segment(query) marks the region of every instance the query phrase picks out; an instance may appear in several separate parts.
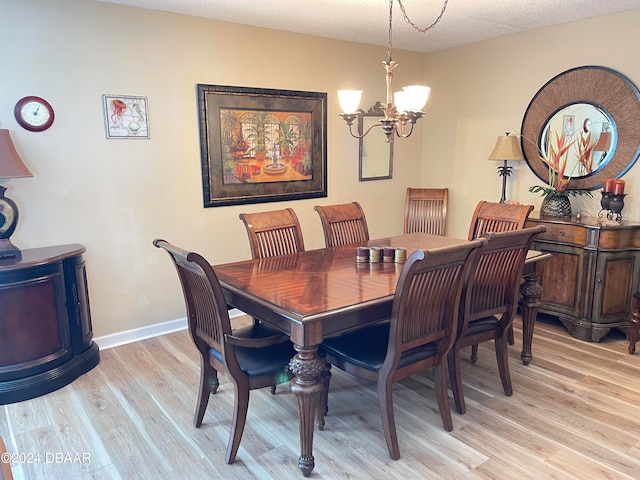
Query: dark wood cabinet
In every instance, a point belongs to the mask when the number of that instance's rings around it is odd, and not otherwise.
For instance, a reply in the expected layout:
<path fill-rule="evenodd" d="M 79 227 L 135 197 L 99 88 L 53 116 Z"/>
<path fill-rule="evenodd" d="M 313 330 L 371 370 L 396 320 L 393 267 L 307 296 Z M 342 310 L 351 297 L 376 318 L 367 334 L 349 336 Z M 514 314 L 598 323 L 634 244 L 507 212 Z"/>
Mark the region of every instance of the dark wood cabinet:
<path fill-rule="evenodd" d="M 0 260 L 0 404 L 13 403 L 42 395 L 63 387 L 99 363 L 99 348 L 92 340 L 93 336 L 84 258 L 85 247 L 79 245 L 60 246 L 22 250 L 22 259 Z"/>
<path fill-rule="evenodd" d="M 632 294 L 640 288 L 640 222 L 616 222 L 591 218 L 574 219 L 531 216 L 526 223 L 527 228 L 543 224 L 548 230 L 537 237 L 531 248 L 552 253 L 552 257 L 538 265 L 538 272 L 541 276 L 544 287 L 540 312 L 556 315 L 560 319 L 571 335 L 584 340 L 597 342 L 613 328 L 619 328 L 626 331 L 628 327 Z"/>

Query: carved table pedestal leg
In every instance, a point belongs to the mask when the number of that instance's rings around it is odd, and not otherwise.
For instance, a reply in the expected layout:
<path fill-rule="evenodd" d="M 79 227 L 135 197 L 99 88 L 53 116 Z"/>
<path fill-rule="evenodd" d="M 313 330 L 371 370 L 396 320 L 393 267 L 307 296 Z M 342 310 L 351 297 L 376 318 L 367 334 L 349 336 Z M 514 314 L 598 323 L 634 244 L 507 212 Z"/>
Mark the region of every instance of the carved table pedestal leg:
<path fill-rule="evenodd" d="M 291 389 L 297 398 L 299 412 L 300 434 L 301 452 L 298 465 L 304 476 L 308 477 L 315 466 L 313 454 L 313 439 L 315 415 L 321 405 L 321 396 L 324 391 L 324 385 L 320 377 L 325 371 L 326 361 L 317 356 L 318 345 L 302 347 L 298 345 L 293 345 L 297 352 L 294 358 L 290 361 L 289 368 L 295 376 L 291 381 Z"/>

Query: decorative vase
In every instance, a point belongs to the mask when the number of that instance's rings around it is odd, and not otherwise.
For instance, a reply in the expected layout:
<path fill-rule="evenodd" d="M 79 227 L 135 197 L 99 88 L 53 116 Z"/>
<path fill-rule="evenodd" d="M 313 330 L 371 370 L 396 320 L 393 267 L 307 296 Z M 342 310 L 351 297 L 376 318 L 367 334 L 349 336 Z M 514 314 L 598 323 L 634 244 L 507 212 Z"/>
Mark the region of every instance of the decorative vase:
<path fill-rule="evenodd" d="M 544 198 L 540 208 L 540 213 L 542 216 L 557 217 L 570 217 L 572 212 L 570 200 L 567 195 L 561 194 L 553 194 Z"/>

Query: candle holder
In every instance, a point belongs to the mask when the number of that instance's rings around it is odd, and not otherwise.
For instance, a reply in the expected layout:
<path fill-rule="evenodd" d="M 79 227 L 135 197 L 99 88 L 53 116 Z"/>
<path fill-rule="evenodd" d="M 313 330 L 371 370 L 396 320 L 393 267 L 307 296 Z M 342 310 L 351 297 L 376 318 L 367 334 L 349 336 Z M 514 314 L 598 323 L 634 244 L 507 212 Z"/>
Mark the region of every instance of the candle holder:
<path fill-rule="evenodd" d="M 609 212 L 607 216 L 608 219 L 613 219 L 617 221 L 621 221 L 622 217 L 621 212 L 624 206 L 624 198 L 627 194 L 612 194 L 609 200 Z"/>
<path fill-rule="evenodd" d="M 602 198 L 600 199 L 601 209 L 599 213 L 598 212 L 598 217 L 601 218 L 606 215 L 608 216 L 608 213 L 605 213 L 609 210 L 610 200 L 612 196 L 612 193 L 605 191 L 601 191 Z"/>

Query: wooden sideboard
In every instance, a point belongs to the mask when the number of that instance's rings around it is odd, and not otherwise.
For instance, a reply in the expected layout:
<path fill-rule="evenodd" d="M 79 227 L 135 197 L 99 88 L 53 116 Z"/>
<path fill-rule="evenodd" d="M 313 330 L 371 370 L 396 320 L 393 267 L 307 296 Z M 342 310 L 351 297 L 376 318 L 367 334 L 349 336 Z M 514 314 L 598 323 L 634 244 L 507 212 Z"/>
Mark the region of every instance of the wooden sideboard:
<path fill-rule="evenodd" d="M 93 336 L 89 304 L 83 246 L 75 244 L 51 247 L 22 250 L 21 259 L 0 260 L 0 404 L 14 403 L 36 397 L 63 387 L 99 363 L 99 348 L 92 340 Z"/>
<path fill-rule="evenodd" d="M 574 217 L 569 218 L 539 217 L 531 215 L 526 224 L 527 228 L 543 224 L 547 230 L 538 236 L 533 244 L 532 249 L 553 253 L 552 257 L 537 266 L 543 287 L 541 312 L 557 316 L 572 336 L 583 340 L 597 342 L 613 328 L 618 328 L 626 332 L 628 328 L 632 294 L 640 289 L 640 222 L 615 222 L 591 217 L 578 220 Z"/>

